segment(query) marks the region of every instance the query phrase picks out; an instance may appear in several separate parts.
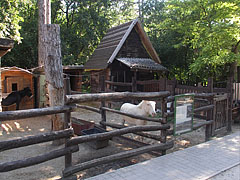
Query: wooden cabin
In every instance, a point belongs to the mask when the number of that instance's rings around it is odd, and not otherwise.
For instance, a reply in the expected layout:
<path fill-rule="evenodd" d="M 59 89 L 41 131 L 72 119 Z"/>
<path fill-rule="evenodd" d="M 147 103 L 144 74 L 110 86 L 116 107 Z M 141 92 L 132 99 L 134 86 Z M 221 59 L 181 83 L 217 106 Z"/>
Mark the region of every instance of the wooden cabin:
<path fill-rule="evenodd" d="M 100 77 L 104 76 L 106 81 L 113 91 L 147 91 L 147 87 L 142 84 L 137 85 L 133 82 L 141 81 L 145 81 L 158 80 L 161 75 L 168 70 L 159 63 L 161 63 L 160 59 L 157 54 L 143 28 L 139 20 L 135 18 L 135 20 L 112 28 L 108 30 L 106 34 L 91 57 L 84 65 L 85 70 L 91 72 L 91 92 L 99 92 L 101 88 Z"/>
<path fill-rule="evenodd" d="M 0 38 L 0 69 L 1 67 L 1 57 L 2 57 L 12 49 L 14 45 L 14 41 L 10 39 Z M 2 100 L 2 87 L 0 82 L 0 113 L 2 110 L 1 102 Z M 0 78 L 1 76 L 1 69 L 0 71 Z"/>
<path fill-rule="evenodd" d="M 34 87 L 33 74 L 27 70 L 21 68 L 15 67 L 3 67 L 5 68 L 1 68 L 1 81 L 3 98 L 6 98 L 8 95 L 9 94 L 14 91 L 18 91 L 22 90 L 27 87 L 29 87 L 31 90 L 32 94 L 34 94 Z M 20 109 L 27 109 L 34 108 L 34 98 L 32 97 L 30 98 L 26 96 L 26 97 L 23 98 L 20 104 Z M 3 106 L 3 111 L 14 110 L 16 110 L 16 104 L 12 104 L 14 105 L 7 106 Z"/>

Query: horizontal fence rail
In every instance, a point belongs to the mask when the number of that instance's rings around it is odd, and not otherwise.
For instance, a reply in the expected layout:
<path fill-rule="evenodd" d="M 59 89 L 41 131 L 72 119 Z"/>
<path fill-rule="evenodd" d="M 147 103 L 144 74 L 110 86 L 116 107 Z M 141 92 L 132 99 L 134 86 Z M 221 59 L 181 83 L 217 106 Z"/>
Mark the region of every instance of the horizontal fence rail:
<path fill-rule="evenodd" d="M 75 145 L 78 144 L 90 141 L 98 140 L 102 140 L 109 139 L 115 136 L 119 136 L 124 134 L 137 132 L 142 131 L 148 131 L 161 130 L 165 130 L 170 128 L 170 125 L 145 125 L 143 126 L 138 126 L 128 127 L 121 129 L 108 132 L 106 132 L 99 134 L 86 135 L 84 136 L 74 137 L 71 139 L 67 141 L 67 146 Z"/>
<path fill-rule="evenodd" d="M 104 157 L 96 159 L 86 162 L 70 167 L 63 170 L 63 176 L 66 177 L 83 170 L 99 165 L 104 164 L 115 161 L 125 158 L 127 158 L 145 153 L 151 151 L 155 151 L 166 150 L 172 148 L 174 143 L 172 142 L 168 142 L 164 144 L 158 144 L 150 145 L 127 151 Z"/>
<path fill-rule="evenodd" d="M 58 139 L 67 138 L 72 137 L 74 133 L 72 128 L 70 129 L 69 129 L 58 131 L 46 133 L 38 135 L 25 137 L 11 140 L 1 141 L 0 142 L 0 152 L 3 151 L 15 148 L 23 147 L 26 146 L 41 143 L 51 141 Z"/>
<path fill-rule="evenodd" d="M 45 162 L 68 154 L 71 153 L 79 151 L 79 147 L 77 146 L 70 146 L 72 147 L 68 147 L 52 151 L 48 153 L 45 153 L 45 154 L 33 157 L 22 160 L 15 161 L 3 163 L 0 164 L 0 172 L 6 172 L 17 169 L 27 167 Z"/>
<path fill-rule="evenodd" d="M 157 100 L 158 98 L 162 98 L 166 97 L 170 95 L 170 92 L 168 91 L 163 91 L 161 92 L 140 93 L 124 92 L 109 93 L 105 93 L 87 94 L 71 95 L 67 95 L 67 104 L 72 103 L 88 102 L 95 101 L 99 101 L 118 100 L 130 99 L 147 100 Z"/>
<path fill-rule="evenodd" d="M 28 118 L 41 116 L 48 115 L 56 114 L 60 113 L 71 112 L 75 110 L 76 108 L 76 106 L 72 105 L 67 105 L 63 106 L 58 106 L 45 108 L 29 109 L 25 110 L 9 111 L 0 112 L 0 121 L 3 121 L 14 120 Z"/>

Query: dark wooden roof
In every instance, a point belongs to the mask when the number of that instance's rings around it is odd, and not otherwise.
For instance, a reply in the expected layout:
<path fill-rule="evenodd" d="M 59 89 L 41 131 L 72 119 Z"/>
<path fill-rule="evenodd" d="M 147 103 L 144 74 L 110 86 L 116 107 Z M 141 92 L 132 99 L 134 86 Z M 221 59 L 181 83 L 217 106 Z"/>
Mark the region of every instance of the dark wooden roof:
<path fill-rule="evenodd" d="M 144 31 L 143 27 L 138 19 L 136 19 L 132 21 L 109 29 L 104 37 L 101 41 L 97 48 L 92 55 L 89 60 L 85 63 L 84 68 L 87 69 L 94 70 L 105 69 L 107 68 L 109 64 L 111 64 L 116 57 L 123 45 L 133 29 L 135 29 L 139 36 L 150 58 L 154 60 L 155 62 L 160 63 L 162 63 L 161 62 L 158 56 L 149 39 Z"/>
<path fill-rule="evenodd" d="M 12 49 L 14 45 L 14 41 L 10 39 L 6 39 L 0 38 L 0 57 L 4 56 L 6 53 Z"/>
<path fill-rule="evenodd" d="M 154 62 L 152 59 L 142 58 L 115 58 L 119 61 L 127 66 L 131 69 L 136 70 L 136 69 L 139 70 L 144 70 L 161 71 L 169 71 L 166 68 L 158 63 Z"/>

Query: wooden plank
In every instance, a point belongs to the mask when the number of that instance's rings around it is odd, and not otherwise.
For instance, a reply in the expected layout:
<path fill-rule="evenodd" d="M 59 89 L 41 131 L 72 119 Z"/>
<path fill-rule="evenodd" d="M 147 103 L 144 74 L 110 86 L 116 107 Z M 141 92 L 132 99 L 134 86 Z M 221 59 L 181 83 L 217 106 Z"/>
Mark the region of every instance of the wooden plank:
<path fill-rule="evenodd" d="M 205 106 L 194 109 L 194 113 L 202 111 L 205 111 L 210 110 L 214 108 L 214 105 L 207 105 L 209 106 Z"/>
<path fill-rule="evenodd" d="M 108 81 L 107 80 L 104 82 L 110 85 L 123 86 L 132 86 L 132 83 L 116 82 Z"/>
<path fill-rule="evenodd" d="M 148 138 L 153 139 L 159 141 L 161 141 L 162 137 L 157 135 L 147 133 L 143 132 L 139 132 L 137 133 L 132 133 L 134 134 Z M 121 125 L 113 123 L 101 122 L 99 123 L 102 124 L 106 126 L 111 126 L 109 127 L 120 129 L 128 127 L 128 126 Z"/>
<path fill-rule="evenodd" d="M 90 107 L 92 106 L 82 105 L 76 104 L 76 107 L 79 108 L 88 110 L 98 113 L 100 113 L 100 110 L 98 108 Z"/>
<path fill-rule="evenodd" d="M 99 165 L 104 164 L 111 162 L 138 155 L 152 151 L 166 150 L 172 148 L 174 143 L 172 141 L 164 144 L 158 144 L 150 145 L 127 151 L 118 153 L 113 155 L 110 155 L 108 156 L 95 159 L 67 168 L 63 170 L 63 176 L 66 177 L 83 170 L 86 169 Z"/>
<path fill-rule="evenodd" d="M 76 152 L 80 149 L 79 148 L 78 146 L 73 146 L 65 148 L 64 148 L 52 151 L 45 154 L 29 158 L 23 160 L 19 160 L 10 162 L 2 163 L 0 165 L 0 172 L 6 172 L 21 168 L 27 167 L 38 164 L 54 159 L 65 155 L 71 153 Z"/>
<path fill-rule="evenodd" d="M 132 93 L 134 92 L 124 92 L 106 93 L 94 93 L 90 94 L 72 95 L 67 95 L 67 103 L 75 103 L 86 102 L 95 101 L 99 101 L 106 100 L 104 101 L 111 100 L 122 100 L 126 99 L 151 100 L 157 100 L 155 99 L 166 97 L 170 95 L 170 92 L 168 91 L 163 91 L 161 92 L 144 92 L 142 93 L 138 92 Z"/>
<path fill-rule="evenodd" d="M 67 146 L 77 145 L 78 144 L 90 141 L 98 140 L 102 140 L 109 139 L 115 136 L 118 136 L 129 133 L 133 133 L 143 131 L 151 131 L 169 129 L 170 127 L 170 125 L 144 125 L 142 126 L 136 126 L 128 127 L 121 129 L 116 130 L 108 132 L 101 133 L 99 134 L 95 134 L 82 136 L 74 137 L 68 141 L 67 142 Z"/>
<path fill-rule="evenodd" d="M 46 133 L 38 135 L 33 136 L 29 136 L 21 138 L 17 138 L 17 139 L 1 141 L 0 144 L 0 152 L 3 151 L 11 149 L 16 148 L 22 147 L 35 144 L 46 142 L 69 137 L 73 136 L 74 133 L 72 128 L 70 129 L 69 129 L 58 131 Z"/>
<path fill-rule="evenodd" d="M 14 120 L 28 118 L 42 116 L 46 115 L 50 115 L 60 113 L 71 112 L 75 110 L 76 108 L 76 106 L 74 105 L 66 105 L 62 106 L 57 106 L 45 108 L 41 108 L 31 109 L 24 110 L 12 111 L 0 112 L 0 121 Z"/>

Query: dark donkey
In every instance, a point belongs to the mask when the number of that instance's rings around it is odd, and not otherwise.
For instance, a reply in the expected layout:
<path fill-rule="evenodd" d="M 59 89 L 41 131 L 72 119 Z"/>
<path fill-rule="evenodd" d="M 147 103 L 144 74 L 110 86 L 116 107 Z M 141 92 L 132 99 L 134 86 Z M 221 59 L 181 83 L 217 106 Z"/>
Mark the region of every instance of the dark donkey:
<path fill-rule="evenodd" d="M 16 103 L 16 110 L 19 110 L 19 105 L 22 99 L 26 96 L 30 97 L 32 96 L 31 89 L 28 87 L 24 88 L 23 90 L 17 91 L 11 93 L 4 99 L 2 99 L 2 106 L 8 106 L 13 104 Z"/>

